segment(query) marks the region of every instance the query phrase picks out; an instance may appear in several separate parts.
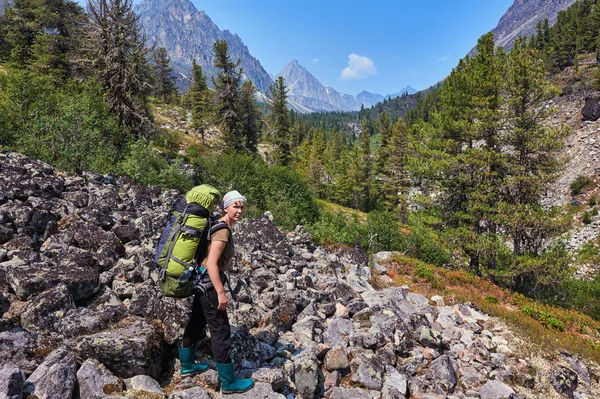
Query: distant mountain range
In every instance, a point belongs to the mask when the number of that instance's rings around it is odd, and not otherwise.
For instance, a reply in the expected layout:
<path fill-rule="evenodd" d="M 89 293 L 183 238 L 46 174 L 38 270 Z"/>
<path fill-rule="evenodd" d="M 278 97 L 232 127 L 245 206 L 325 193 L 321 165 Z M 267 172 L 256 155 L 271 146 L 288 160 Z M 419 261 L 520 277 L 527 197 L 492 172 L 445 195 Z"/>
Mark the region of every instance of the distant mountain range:
<path fill-rule="evenodd" d="M 185 90 L 190 85 L 192 59 L 202 66 L 205 73 L 210 77 L 216 73 L 213 63 L 213 45 L 216 40 L 227 40 L 232 60 L 241 59 L 240 66 L 243 70 L 245 79 L 252 80 L 261 93 L 265 94 L 276 77 L 283 76 L 289 89 L 290 107 L 301 113 L 316 111 L 357 111 L 363 105 L 368 108 L 388 97 L 396 97 L 405 92 L 414 93 L 414 89 L 409 86 L 397 93 L 384 96 L 363 91 L 357 96 L 340 93 L 329 87 L 325 87 L 311 74 L 295 60 L 288 65 L 276 76 L 267 73 L 258 60 L 252 56 L 240 37 L 227 30 L 221 31 L 218 27 L 203 11 L 199 11 L 190 0 L 143 0 L 135 9 L 149 41 L 157 46 L 166 48 L 176 73 L 178 89 Z"/>

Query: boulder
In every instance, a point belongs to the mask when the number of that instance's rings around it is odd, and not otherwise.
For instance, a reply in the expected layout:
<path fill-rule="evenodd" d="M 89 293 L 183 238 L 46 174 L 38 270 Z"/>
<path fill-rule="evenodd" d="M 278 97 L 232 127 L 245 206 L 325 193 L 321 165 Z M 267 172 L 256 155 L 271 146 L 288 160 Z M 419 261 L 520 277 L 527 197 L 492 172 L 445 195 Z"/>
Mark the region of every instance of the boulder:
<path fill-rule="evenodd" d="M 75 308 L 75 304 L 67 286 L 63 284 L 61 284 L 42 293 L 33 299 L 27 302 L 21 316 L 21 324 L 27 331 L 41 333 L 50 331 L 54 331 L 55 323 L 59 322 L 64 316 L 67 311 Z"/>
<path fill-rule="evenodd" d="M 296 388 L 298 392 L 299 397 L 303 399 L 312 399 L 316 392 L 318 385 L 320 368 L 316 356 L 309 352 L 304 352 L 293 359 L 295 372 L 294 376 Z"/>
<path fill-rule="evenodd" d="M 119 393 L 123 392 L 123 385 L 120 379 L 113 375 L 103 364 L 92 358 L 88 358 L 81 366 L 77 373 L 77 379 L 79 387 L 79 391 L 80 399 L 106 399 L 107 395 Z"/>
<path fill-rule="evenodd" d="M 31 263 L 15 268 L 8 269 L 6 279 L 14 291 L 21 299 L 26 300 L 32 295 L 45 291 L 50 288 L 62 283 L 67 286 L 74 300 L 88 298 L 93 295 L 98 285 L 99 275 L 98 271 L 88 267 L 83 267 L 73 264 L 66 266 L 60 267 L 51 263 Z"/>
<path fill-rule="evenodd" d="M 161 362 L 163 351 L 163 341 L 157 327 L 138 317 L 131 317 L 121 321 L 110 330 L 79 338 L 74 346 L 79 358 L 86 359 L 90 357 L 97 359 L 117 376 L 123 378 L 132 377 L 136 375 L 148 375 L 155 379 L 159 376 L 161 369 Z"/>
<path fill-rule="evenodd" d="M 0 398 L 7 399 L 22 399 L 23 386 L 25 381 L 25 374 L 19 369 L 15 367 L 8 366 L 0 369 Z"/>
<path fill-rule="evenodd" d="M 586 98 L 584 106 L 581 112 L 583 116 L 583 121 L 597 121 L 600 117 L 600 105 L 597 99 L 591 98 Z"/>
<path fill-rule="evenodd" d="M 163 391 L 159 383 L 154 379 L 148 376 L 144 375 L 138 375 L 125 380 L 124 381 L 127 391 L 136 391 L 148 396 L 153 396 L 164 397 L 166 396 Z"/>
<path fill-rule="evenodd" d="M 369 350 L 355 350 L 353 349 L 351 353 L 352 357 L 350 364 L 352 381 L 361 385 L 369 389 L 380 391 L 383 387 L 383 374 L 385 371 L 385 366 L 381 358 L 376 354 Z"/>
<path fill-rule="evenodd" d="M 572 370 L 564 366 L 560 366 L 552 372 L 550 377 L 550 381 L 555 390 L 560 394 L 572 397 L 574 392 L 578 385 L 578 375 Z"/>
<path fill-rule="evenodd" d="M 330 350 L 329 350 L 325 356 L 324 361 L 324 368 L 328 371 L 343 370 L 347 369 L 350 365 L 346 351 L 344 347 L 340 345 L 337 345 Z"/>
<path fill-rule="evenodd" d="M 212 399 L 211 395 L 205 390 L 199 386 L 195 386 L 184 390 L 175 392 L 170 395 L 167 399 Z M 227 396 L 230 398 L 233 396 Z"/>
<path fill-rule="evenodd" d="M 232 350 L 231 353 L 231 358 L 238 368 L 247 369 L 255 369 L 260 367 L 264 354 L 261 346 L 259 340 L 250 333 L 247 326 L 241 324 L 241 326 L 232 330 L 231 339 Z"/>
<path fill-rule="evenodd" d="M 480 390 L 480 395 L 481 399 L 512 399 L 511 395 L 515 394 L 514 390 L 504 383 L 493 380 L 489 380 Z"/>
<path fill-rule="evenodd" d="M 359 388 L 348 388 L 334 387 L 332 390 L 331 395 L 328 399 L 373 399 L 373 395 L 372 395 L 367 391 L 363 389 Z"/>
<path fill-rule="evenodd" d="M 239 393 L 223 395 L 221 392 L 217 396 L 218 399 L 284 399 L 287 397 L 282 394 L 273 391 L 271 385 L 267 383 L 257 382 L 254 387 L 250 390 L 244 393 Z M 189 397 L 189 399 L 205 399 L 202 397 Z M 179 399 L 179 397 L 170 398 L 168 399 Z M 188 399 L 188 397 L 183 397 L 180 399 Z M 207 399 L 211 397 L 209 396 Z"/>
<path fill-rule="evenodd" d="M 45 360 L 31 375 L 24 384 L 23 392 L 41 399 L 70 398 L 72 397 L 76 381 L 77 360 L 74 354 L 64 349 L 57 349 L 50 354 Z"/>
<path fill-rule="evenodd" d="M 42 346 L 42 338 L 37 334 L 28 332 L 20 328 L 15 328 L 0 333 L 0 367 L 7 365 L 15 366 L 27 374 L 31 374 L 37 367 L 42 360 L 35 355 L 42 351 L 39 349 L 47 349 Z"/>

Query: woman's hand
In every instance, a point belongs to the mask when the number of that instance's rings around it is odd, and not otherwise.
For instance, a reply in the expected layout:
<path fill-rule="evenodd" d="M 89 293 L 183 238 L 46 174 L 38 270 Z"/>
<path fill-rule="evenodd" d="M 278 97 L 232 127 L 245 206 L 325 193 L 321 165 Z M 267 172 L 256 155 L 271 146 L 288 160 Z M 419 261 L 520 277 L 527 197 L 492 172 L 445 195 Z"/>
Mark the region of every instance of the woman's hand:
<path fill-rule="evenodd" d="M 227 309 L 228 303 L 228 299 L 224 291 L 220 291 L 222 292 L 218 293 L 218 305 L 217 309 L 221 311 L 226 311 Z"/>

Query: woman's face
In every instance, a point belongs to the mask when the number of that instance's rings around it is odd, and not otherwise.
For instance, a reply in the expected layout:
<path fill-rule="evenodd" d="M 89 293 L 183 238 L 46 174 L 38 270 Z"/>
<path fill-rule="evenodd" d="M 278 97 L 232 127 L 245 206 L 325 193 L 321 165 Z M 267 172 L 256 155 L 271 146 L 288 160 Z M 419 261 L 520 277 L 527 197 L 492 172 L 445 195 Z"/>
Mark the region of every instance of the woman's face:
<path fill-rule="evenodd" d="M 245 204 L 243 201 L 238 201 L 233 203 L 225 209 L 225 211 L 229 219 L 235 222 L 239 221 L 241 218 L 244 210 Z"/>

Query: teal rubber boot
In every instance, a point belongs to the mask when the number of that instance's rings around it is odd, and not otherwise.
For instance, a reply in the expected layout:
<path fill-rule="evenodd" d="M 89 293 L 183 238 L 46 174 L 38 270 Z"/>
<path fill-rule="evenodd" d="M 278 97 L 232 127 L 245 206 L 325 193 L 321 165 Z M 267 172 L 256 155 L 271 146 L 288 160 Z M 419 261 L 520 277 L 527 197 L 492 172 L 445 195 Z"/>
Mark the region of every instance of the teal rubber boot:
<path fill-rule="evenodd" d="M 217 363 L 218 376 L 221 382 L 221 389 L 223 394 L 240 393 L 245 392 L 251 389 L 254 385 L 254 380 L 249 378 L 250 379 L 237 379 L 234 374 L 234 367 L 233 362 L 227 364 L 221 363 Z"/>
<path fill-rule="evenodd" d="M 180 374 L 182 377 L 189 376 L 196 374 L 201 373 L 209 369 L 209 363 L 195 363 L 195 356 L 194 347 L 186 348 L 179 347 L 179 356 L 181 368 L 180 369 Z"/>

